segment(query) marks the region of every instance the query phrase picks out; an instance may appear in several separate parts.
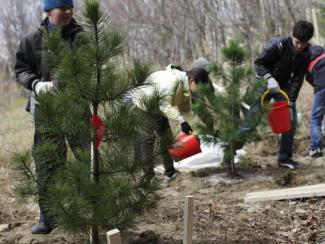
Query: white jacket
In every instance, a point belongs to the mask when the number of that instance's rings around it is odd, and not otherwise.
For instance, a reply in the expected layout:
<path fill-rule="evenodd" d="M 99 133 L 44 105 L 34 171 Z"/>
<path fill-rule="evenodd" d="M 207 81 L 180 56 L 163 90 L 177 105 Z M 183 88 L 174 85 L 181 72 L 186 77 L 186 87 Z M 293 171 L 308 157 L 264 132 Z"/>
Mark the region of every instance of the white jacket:
<path fill-rule="evenodd" d="M 153 73 L 147 78 L 147 82 L 148 86 L 145 86 L 135 92 L 132 99 L 134 104 L 143 109 L 141 101 L 142 97 L 149 97 L 153 95 L 156 91 L 163 95 L 164 99 L 161 106 L 160 105 L 160 110 L 170 119 L 176 120 L 180 123 L 184 122 L 191 112 L 191 100 L 188 79 L 186 72 L 180 71 L 176 69 L 172 69 L 169 65 L 166 70 L 158 71 Z"/>

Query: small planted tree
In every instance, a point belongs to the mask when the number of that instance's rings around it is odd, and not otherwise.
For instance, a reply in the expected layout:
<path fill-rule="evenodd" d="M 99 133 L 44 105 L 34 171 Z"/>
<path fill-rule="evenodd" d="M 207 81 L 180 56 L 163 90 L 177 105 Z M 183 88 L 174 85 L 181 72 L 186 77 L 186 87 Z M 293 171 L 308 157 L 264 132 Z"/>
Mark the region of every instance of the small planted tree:
<path fill-rule="evenodd" d="M 242 105 L 252 101 L 258 101 L 256 91 L 259 87 L 259 84 L 250 89 L 244 88 L 249 84 L 253 74 L 252 70 L 244 65 L 245 52 L 240 46 L 238 42 L 233 40 L 222 50 L 225 62 L 223 65 L 211 64 L 212 71 L 222 83 L 224 87 L 224 92 L 211 92 L 211 87 L 200 87 L 193 106 L 194 112 L 201 118 L 203 123 L 198 124 L 199 133 L 203 135 L 203 141 L 218 143 L 221 141 L 224 149 L 224 163 L 228 170 L 229 176 L 234 176 L 237 174 L 234 162 L 235 154 L 236 149 L 240 148 L 247 140 L 255 138 L 256 134 L 255 130 L 248 130 L 244 133 L 240 129 L 244 124 L 244 117 L 241 112 L 246 109 Z M 251 117 L 252 120 L 256 118 Z"/>
<path fill-rule="evenodd" d="M 59 30 L 44 31 L 44 44 L 43 61 L 56 81 L 57 89 L 53 92 L 37 96 L 38 103 L 35 117 L 41 122 L 38 127 L 48 138 L 35 148 L 33 153 L 38 153 L 42 155 L 41 163 L 46 165 L 44 172 L 35 173 L 35 168 L 30 152 L 15 155 L 13 159 L 14 167 L 20 172 L 16 189 L 20 196 L 25 197 L 36 194 L 43 185 L 47 189 L 43 194 L 45 209 L 52 223 L 70 233 L 86 232 L 90 230 L 90 243 L 99 243 L 99 233 L 114 228 L 124 229 L 132 225 L 136 217 L 156 206 L 158 198 L 156 191 L 159 187 L 157 180 L 146 177 L 147 170 L 155 162 L 143 161 L 139 162 L 134 159 L 134 146 L 142 134 L 151 131 L 153 125 L 146 115 L 134 110 L 127 100 L 136 89 L 144 85 L 150 70 L 146 64 L 136 61 L 130 69 L 124 70 L 119 69 L 117 59 L 123 48 L 123 35 L 109 23 L 107 15 L 103 12 L 98 0 L 85 0 L 84 10 L 78 22 L 83 29 L 76 38 L 76 45 L 72 47 L 64 44 Z M 158 113 L 159 93 L 156 97 L 143 99 L 149 113 Z M 67 138 L 73 153 L 67 153 L 62 145 L 58 145 L 58 138 Z"/>

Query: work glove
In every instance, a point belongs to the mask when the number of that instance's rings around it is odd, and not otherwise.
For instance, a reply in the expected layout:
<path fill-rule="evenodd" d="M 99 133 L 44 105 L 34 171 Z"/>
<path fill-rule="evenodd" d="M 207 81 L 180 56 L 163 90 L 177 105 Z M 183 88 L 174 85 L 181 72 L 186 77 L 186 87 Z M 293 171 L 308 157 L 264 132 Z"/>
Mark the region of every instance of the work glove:
<path fill-rule="evenodd" d="M 280 88 L 280 87 L 277 81 L 272 77 L 271 77 L 267 79 L 267 88 L 271 94 L 273 94 L 279 92 Z"/>
<path fill-rule="evenodd" d="M 43 82 L 40 82 L 40 81 L 36 83 L 34 87 L 34 90 L 37 95 L 41 93 L 46 93 L 52 91 L 54 87 L 53 82 L 49 81 Z"/>
<path fill-rule="evenodd" d="M 181 128 L 182 132 L 183 132 L 187 134 L 189 134 L 193 132 L 192 128 L 191 127 L 188 123 L 189 122 L 184 121 L 186 122 L 181 123 Z"/>

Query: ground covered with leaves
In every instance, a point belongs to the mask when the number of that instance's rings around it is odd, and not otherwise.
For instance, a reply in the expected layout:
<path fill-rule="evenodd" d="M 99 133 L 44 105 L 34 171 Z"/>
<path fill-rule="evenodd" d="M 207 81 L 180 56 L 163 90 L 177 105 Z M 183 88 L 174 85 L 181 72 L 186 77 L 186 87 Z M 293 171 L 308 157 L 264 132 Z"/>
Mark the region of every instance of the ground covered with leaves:
<path fill-rule="evenodd" d="M 161 199 L 157 209 L 138 219 L 134 228 L 122 233 L 123 243 L 145 244 L 164 243 L 172 244 L 182 243 L 183 235 L 183 212 L 185 197 L 189 195 L 194 196 L 193 243 L 320 243 L 325 243 L 325 198 L 312 198 L 256 203 L 244 203 L 243 199 L 246 193 L 256 191 L 277 189 L 316 184 L 325 182 L 325 162 L 323 158 L 315 159 L 306 156 L 309 141 L 307 125 L 301 123 L 295 144 L 295 159 L 302 163 L 304 167 L 295 171 L 290 171 L 278 168 L 276 164 L 277 137 L 268 132 L 263 136 L 263 140 L 244 147 L 247 153 L 238 166 L 241 177 L 231 180 L 222 169 L 212 168 L 181 172 L 176 179 L 168 185 L 163 185 L 160 191 Z M 31 120 L 28 114 L 23 112 L 25 101 L 18 101 L 1 114 L 0 121 L 0 133 L 1 137 L 0 148 L 0 243 L 40 244 L 57 243 L 85 243 L 88 236 L 67 236 L 59 229 L 55 229 L 50 235 L 31 235 L 30 230 L 37 220 L 37 205 L 33 202 L 15 203 L 13 194 L 14 176 L 9 169 L 9 161 L 11 153 L 22 148 L 28 148 L 31 144 L 33 130 Z M 309 111 L 306 101 L 301 101 L 300 107 Z M 308 112 L 302 114 L 302 119 L 308 122 Z M 157 172 L 157 177 L 162 179 L 162 175 Z"/>
<path fill-rule="evenodd" d="M 325 243 L 325 198 L 311 198 L 259 203 L 244 203 L 243 198 L 246 192 L 314 184 L 324 182 L 325 167 L 320 160 L 312 161 L 303 168 L 293 172 L 277 168 L 272 162 L 273 157 L 260 157 L 264 162 L 262 167 L 259 163 L 250 162 L 254 169 L 248 171 L 244 168 L 241 172 L 242 178 L 236 179 L 228 179 L 224 173 L 216 173 L 216 169 L 203 170 L 181 174 L 179 178 L 170 184 L 170 187 L 162 190 L 163 198 L 156 212 L 143 218 L 138 221 L 137 232 L 144 230 L 151 230 L 159 235 L 162 243 L 181 243 L 183 230 L 183 206 L 186 195 L 195 195 L 194 227 L 193 243 Z M 139 238 L 135 243 L 141 243 Z"/>
<path fill-rule="evenodd" d="M 274 189 L 314 184 L 324 182 L 325 168 L 322 159 L 312 160 L 306 157 L 301 159 L 305 159 L 305 167 L 293 172 L 278 168 L 274 163 L 274 156 L 267 157 L 257 157 L 254 161 L 250 158 L 243 159 L 240 168 L 241 177 L 236 179 L 229 179 L 222 170 L 213 168 L 188 172 L 181 172 L 176 179 L 167 186 L 162 185 L 161 194 L 162 198 L 157 209 L 137 220 L 136 225 L 133 229 L 122 233 L 124 243 L 182 243 L 183 233 L 183 208 L 186 195 L 191 195 L 195 197 L 193 243 L 325 243 L 325 198 L 312 198 L 278 201 L 258 203 L 244 203 L 243 198 L 247 192 L 270 189 Z M 35 223 L 36 209 L 32 203 L 21 207 L 12 202 L 12 206 L 1 206 L 1 222 L 10 226 L 0 233 L 0 243 L 82 243 L 85 237 L 67 237 L 59 230 L 54 230 L 51 234 L 44 236 L 30 235 L 30 228 Z M 156 177 L 162 177 L 159 173 Z"/>

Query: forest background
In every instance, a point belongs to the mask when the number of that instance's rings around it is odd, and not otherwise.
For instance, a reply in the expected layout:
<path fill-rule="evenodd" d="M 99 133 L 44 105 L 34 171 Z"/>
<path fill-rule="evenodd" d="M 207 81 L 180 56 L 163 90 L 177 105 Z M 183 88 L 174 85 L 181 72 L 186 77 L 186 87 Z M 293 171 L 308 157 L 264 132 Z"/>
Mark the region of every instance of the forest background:
<path fill-rule="evenodd" d="M 126 33 L 127 41 L 125 48 L 124 55 L 121 59 L 121 64 L 126 65 L 135 58 L 143 60 L 158 68 L 162 68 L 171 62 L 186 66 L 196 58 L 202 56 L 209 60 L 220 61 L 222 56 L 220 51 L 226 44 L 229 39 L 238 38 L 248 53 L 248 61 L 251 65 L 254 59 L 266 41 L 277 36 L 289 34 L 294 22 L 300 19 L 306 19 L 312 21 L 312 11 L 314 7 L 320 28 L 320 35 L 325 37 L 325 29 L 321 28 L 325 23 L 325 2 L 321 0 L 102 0 L 101 4 L 105 7 L 111 18 L 112 23 Z M 38 27 L 42 19 L 42 1 L 30 0 L 1 0 L 0 20 L 0 73 L 4 79 L 12 77 L 16 51 L 20 41 L 24 35 Z M 82 4 L 82 0 L 75 0 L 75 15 L 79 12 Z M 322 38 L 319 42 L 325 42 Z"/>

